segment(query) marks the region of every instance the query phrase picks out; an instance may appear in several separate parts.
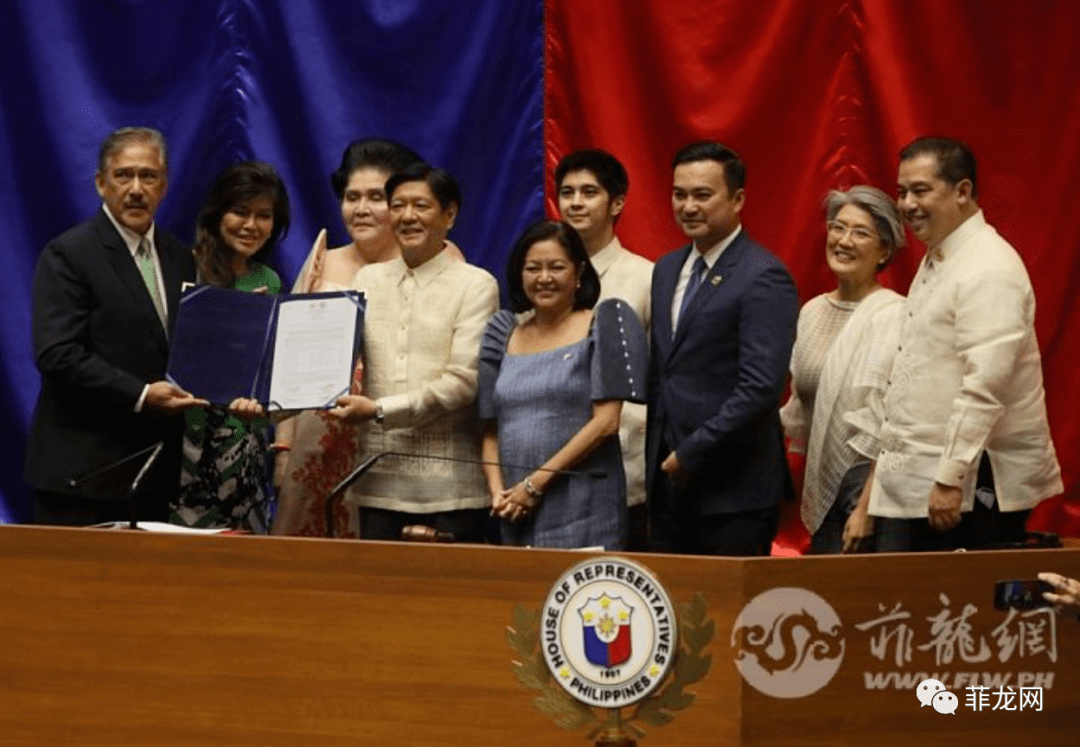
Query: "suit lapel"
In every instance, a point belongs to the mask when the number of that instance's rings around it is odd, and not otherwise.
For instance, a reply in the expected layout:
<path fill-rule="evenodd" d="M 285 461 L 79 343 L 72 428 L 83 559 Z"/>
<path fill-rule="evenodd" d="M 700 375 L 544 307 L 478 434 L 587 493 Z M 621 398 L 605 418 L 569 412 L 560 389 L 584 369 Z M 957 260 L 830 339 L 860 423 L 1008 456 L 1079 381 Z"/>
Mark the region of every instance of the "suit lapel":
<path fill-rule="evenodd" d="M 184 275 L 182 264 L 183 252 L 189 251 L 183 246 L 174 246 L 171 236 L 157 230 L 157 249 L 162 268 L 163 282 L 165 287 L 166 305 L 170 330 L 174 327 L 179 308 L 179 302 Z"/>
<path fill-rule="evenodd" d="M 664 263 L 664 273 L 655 278 L 659 289 L 655 297 L 662 300 L 660 307 L 652 310 L 656 328 L 655 338 L 661 341 L 664 348 L 670 349 L 670 342 L 672 338 L 672 326 L 671 303 L 675 293 L 681 269 L 693 245 L 688 245 L 671 253 L 672 261 Z"/>
<path fill-rule="evenodd" d="M 694 316 L 712 300 L 725 286 L 737 270 L 738 262 L 745 250 L 746 242 L 746 234 L 744 228 L 736 238 L 721 254 L 713 266 L 703 278 L 701 285 L 680 318 L 672 345 L 672 352 L 676 349 L 692 324 Z"/>
<path fill-rule="evenodd" d="M 142 313 L 141 315 L 150 328 L 154 339 L 163 349 L 167 350 L 167 338 L 147 288 L 131 254 L 123 240 L 103 211 L 99 216 L 96 227 L 103 245 L 109 250 L 109 261 L 114 271 Z"/>

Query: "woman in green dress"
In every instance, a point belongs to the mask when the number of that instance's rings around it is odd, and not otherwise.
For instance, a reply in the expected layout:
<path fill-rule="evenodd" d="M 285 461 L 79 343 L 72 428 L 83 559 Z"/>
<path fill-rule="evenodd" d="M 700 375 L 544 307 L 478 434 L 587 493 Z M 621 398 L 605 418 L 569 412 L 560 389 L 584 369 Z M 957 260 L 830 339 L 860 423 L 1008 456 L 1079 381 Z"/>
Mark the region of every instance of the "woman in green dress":
<path fill-rule="evenodd" d="M 267 424 L 263 421 L 244 422 L 229 414 L 223 407 L 188 410 L 183 449 L 180 500 L 171 510 L 171 522 L 192 527 L 225 527 L 266 534 L 271 520 L 271 499 L 266 484 Z M 275 169 L 268 164 L 250 160 L 229 167 L 218 176 L 207 195 L 197 220 L 194 253 L 200 282 L 223 288 L 277 294 L 282 290 L 279 274 L 261 261 L 287 230 L 289 222 L 289 203 L 285 186 Z"/>

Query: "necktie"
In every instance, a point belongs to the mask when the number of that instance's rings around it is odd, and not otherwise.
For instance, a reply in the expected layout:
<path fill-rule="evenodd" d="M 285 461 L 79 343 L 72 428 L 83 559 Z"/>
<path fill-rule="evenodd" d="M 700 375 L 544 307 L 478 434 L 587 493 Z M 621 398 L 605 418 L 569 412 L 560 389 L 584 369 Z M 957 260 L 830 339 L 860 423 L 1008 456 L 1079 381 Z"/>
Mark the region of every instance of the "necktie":
<path fill-rule="evenodd" d="M 691 301 L 699 288 L 707 268 L 704 258 L 699 255 L 693 266 L 681 303 L 677 324 L 681 324 Z"/>
<path fill-rule="evenodd" d="M 136 261 L 162 325 L 165 326 L 165 313 L 152 257 L 151 258 L 149 244 L 144 237 L 140 242 L 136 252 Z"/>

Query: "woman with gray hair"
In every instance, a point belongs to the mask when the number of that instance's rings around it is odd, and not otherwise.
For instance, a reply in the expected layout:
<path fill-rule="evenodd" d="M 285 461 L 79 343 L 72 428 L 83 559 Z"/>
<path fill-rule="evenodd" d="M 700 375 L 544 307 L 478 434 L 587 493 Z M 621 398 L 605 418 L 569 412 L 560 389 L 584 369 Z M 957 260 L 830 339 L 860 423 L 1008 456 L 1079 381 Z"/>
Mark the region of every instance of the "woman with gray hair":
<path fill-rule="evenodd" d="M 855 186 L 846 191 L 832 190 L 826 198 L 826 262 L 838 281 L 835 289 L 809 300 L 801 309 L 791 362 L 792 394 L 780 413 L 791 450 L 807 454 L 800 516 L 811 535 L 811 554 L 837 553 L 845 549 L 868 549 L 873 519 L 859 516 L 858 526 L 844 527 L 855 509 L 877 453 L 877 426 L 885 384 L 890 373 L 904 297 L 880 285 L 877 277 L 904 243 L 904 233 L 893 201 L 883 191 L 867 186 Z M 845 548 L 845 534 L 851 536 L 850 547 Z"/>

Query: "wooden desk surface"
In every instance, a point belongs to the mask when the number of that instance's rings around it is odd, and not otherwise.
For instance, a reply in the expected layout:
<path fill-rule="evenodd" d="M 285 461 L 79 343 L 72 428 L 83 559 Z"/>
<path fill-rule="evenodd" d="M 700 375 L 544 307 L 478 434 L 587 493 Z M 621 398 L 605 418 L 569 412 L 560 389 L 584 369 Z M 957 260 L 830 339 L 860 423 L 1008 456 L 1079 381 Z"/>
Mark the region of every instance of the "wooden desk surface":
<path fill-rule="evenodd" d="M 132 532 L 0 526 L 0 744 L 15 747 L 49 745 L 201 745 L 274 747 L 288 745 L 588 745 L 581 732 L 561 731 L 531 705 L 534 695 L 512 675 L 505 634 L 516 602 L 538 610 L 555 578 L 587 555 L 560 551 L 255 537 L 181 536 Z M 1080 550 L 1012 553 L 745 560 L 645 555 L 633 556 L 660 576 L 676 604 L 703 593 L 716 626 L 710 674 L 696 686 L 697 702 L 643 742 L 667 745 L 1015 745 L 1017 732 L 1039 745 L 1076 745 L 1075 715 L 1080 709 L 1080 622 L 1057 620 L 1055 662 L 1043 652 L 1003 662 L 994 659 L 951 669 L 1052 672 L 1041 712 L 938 714 L 920 706 L 910 688 L 867 689 L 866 672 L 890 669 L 869 650 L 877 628 L 857 629 L 879 615 L 878 605 L 903 601 L 920 636 L 946 593 L 958 610 L 968 597 L 979 600 L 973 634 L 990 638 L 1005 616 L 986 608 L 996 578 L 1025 577 L 1047 568 L 1080 577 Z M 730 635 L 738 613 L 760 593 L 778 587 L 801 587 L 825 598 L 843 617 L 846 652 L 837 675 L 818 692 L 795 700 L 769 697 L 745 683 L 735 663 Z M 911 677 L 935 651 L 918 637 L 913 660 L 901 669 Z"/>

